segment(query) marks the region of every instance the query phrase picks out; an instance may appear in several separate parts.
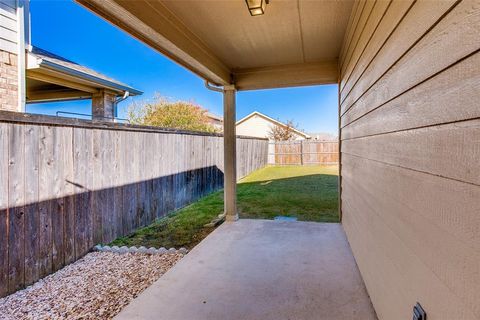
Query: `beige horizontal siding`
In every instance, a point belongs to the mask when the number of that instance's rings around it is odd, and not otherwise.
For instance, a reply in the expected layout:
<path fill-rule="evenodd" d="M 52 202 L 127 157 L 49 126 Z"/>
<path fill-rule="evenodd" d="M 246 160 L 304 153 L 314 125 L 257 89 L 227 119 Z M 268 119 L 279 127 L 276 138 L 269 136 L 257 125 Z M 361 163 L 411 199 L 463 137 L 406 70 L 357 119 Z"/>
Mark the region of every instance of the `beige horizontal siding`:
<path fill-rule="evenodd" d="M 389 7 L 380 21 L 367 45 L 361 55 L 361 59 L 359 58 L 355 66 L 349 63 L 350 69 L 353 69 L 349 75 L 348 72 L 342 73 L 342 77 L 340 85 L 343 100 L 350 91 L 357 82 L 360 76 L 361 77 L 380 49 L 388 39 L 394 29 L 398 24 L 398 22 L 402 19 L 413 3 L 413 0 L 406 0 L 404 1 L 392 1 Z"/>
<path fill-rule="evenodd" d="M 348 139 L 398 131 L 456 121 L 466 120 L 480 117 L 480 109 L 478 105 L 480 98 L 480 53 L 476 53 L 468 57 L 434 77 L 424 82 L 394 99 L 386 103 L 381 107 L 367 114 L 346 126 L 342 130 L 342 139 Z M 465 106 L 461 108 L 453 108 L 457 105 Z"/>
<path fill-rule="evenodd" d="M 356 13 L 362 13 L 358 16 L 358 20 L 356 23 L 356 28 L 353 29 L 352 36 L 348 47 L 342 60 L 343 61 L 341 70 L 343 70 L 345 66 L 349 63 L 350 59 L 358 44 L 358 40 L 362 34 L 365 27 L 375 5 L 376 1 L 374 0 L 366 0 L 363 5 L 362 10 Z"/>
<path fill-rule="evenodd" d="M 341 84 L 341 89 L 348 78 L 352 71 L 355 67 L 361 54 L 365 51 L 375 31 L 391 3 L 391 1 L 379 1 L 377 2 L 373 2 L 373 7 L 371 12 L 368 17 L 368 20 L 366 20 L 360 35 L 356 44 L 353 50 L 350 50 L 346 57 L 341 69 L 341 72 L 344 76 L 344 80 Z M 357 28 L 359 31 L 360 29 L 358 26 Z"/>
<path fill-rule="evenodd" d="M 480 319 L 480 126 L 480 0 L 450 1 L 411 1 L 393 0 L 387 3 L 379 0 L 368 9 L 368 2 L 359 2 L 357 10 L 352 16 L 340 58 L 341 191 L 342 221 L 356 259 L 375 308 L 380 319 L 407 319 L 412 317 L 412 307 L 419 301 L 427 312 L 429 320 L 452 319 Z"/>
<path fill-rule="evenodd" d="M 480 119 L 409 130 L 342 141 L 342 152 L 414 170 L 474 184 L 480 188 L 480 165 L 475 166 L 471 165 L 480 160 Z"/>
<path fill-rule="evenodd" d="M 355 30 L 354 26 L 358 23 L 358 20 L 362 12 L 363 8 L 365 4 L 365 0 L 359 0 L 354 3 L 352 9 L 351 16 L 348 23 L 347 28 L 344 39 L 339 57 L 339 65 L 341 66 L 343 63 L 345 55 L 349 47 L 352 40 L 353 33 Z"/>
<path fill-rule="evenodd" d="M 457 62 L 480 48 L 480 17 L 478 3 L 468 0 L 459 4 L 419 41 L 379 79 L 375 80 L 375 84 L 367 90 L 357 102 L 349 108 L 342 118 L 342 127 L 366 113 L 378 107 L 416 85 Z"/>
<path fill-rule="evenodd" d="M 341 114 L 345 113 L 368 89 L 371 86 L 396 62 L 423 34 L 430 29 L 433 24 L 440 19 L 456 1 L 417 1 L 403 18 L 398 25 L 392 28 L 392 34 L 388 35 L 384 35 L 387 39 L 376 54 L 375 58 L 361 76 L 361 81 L 357 82 L 350 92 L 342 91 L 341 104 Z"/>

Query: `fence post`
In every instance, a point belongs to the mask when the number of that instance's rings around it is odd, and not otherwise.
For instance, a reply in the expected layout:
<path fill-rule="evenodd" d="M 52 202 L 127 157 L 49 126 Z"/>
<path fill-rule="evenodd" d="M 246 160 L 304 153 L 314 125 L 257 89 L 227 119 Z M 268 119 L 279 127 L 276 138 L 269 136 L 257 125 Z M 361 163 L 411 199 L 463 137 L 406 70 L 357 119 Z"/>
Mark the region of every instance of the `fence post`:
<path fill-rule="evenodd" d="M 304 140 L 301 140 L 300 143 L 300 162 L 303 167 L 304 162 L 303 159 L 303 144 Z"/>

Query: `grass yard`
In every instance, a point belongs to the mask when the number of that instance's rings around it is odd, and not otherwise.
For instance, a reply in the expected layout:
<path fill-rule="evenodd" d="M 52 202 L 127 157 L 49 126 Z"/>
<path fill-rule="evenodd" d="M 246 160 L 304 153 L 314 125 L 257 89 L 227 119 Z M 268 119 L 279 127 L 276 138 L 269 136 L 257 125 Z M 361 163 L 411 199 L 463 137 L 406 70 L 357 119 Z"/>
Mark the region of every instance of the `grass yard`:
<path fill-rule="evenodd" d="M 239 218 L 260 219 L 272 219 L 278 215 L 296 217 L 301 221 L 338 222 L 338 166 L 290 166 L 288 167 L 267 167 L 252 173 L 240 181 L 237 188 Z M 209 234 L 215 228 L 203 226 L 223 212 L 223 190 L 205 197 L 196 202 L 165 217 L 144 228 L 137 230 L 134 234 L 114 240 L 111 245 L 117 245 L 176 248 L 185 247 L 189 249 L 193 247 Z"/>

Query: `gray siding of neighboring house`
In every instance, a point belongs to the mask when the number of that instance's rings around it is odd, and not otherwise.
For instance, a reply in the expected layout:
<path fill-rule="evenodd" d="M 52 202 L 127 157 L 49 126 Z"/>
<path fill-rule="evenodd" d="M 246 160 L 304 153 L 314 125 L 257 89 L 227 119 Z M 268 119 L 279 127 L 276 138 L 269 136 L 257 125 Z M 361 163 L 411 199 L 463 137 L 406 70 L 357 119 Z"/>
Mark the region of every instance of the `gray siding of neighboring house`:
<path fill-rule="evenodd" d="M 19 100 L 20 94 L 19 83 L 20 75 L 19 70 L 23 65 L 19 66 L 21 56 L 19 42 L 19 25 L 18 21 L 17 4 L 15 0 L 0 0 L 0 79 L 0 110 L 19 111 Z"/>
<path fill-rule="evenodd" d="M 0 0 L 0 50 L 5 51 L 11 53 L 18 54 L 18 28 L 19 28 L 17 15 L 16 8 L 16 0 Z"/>

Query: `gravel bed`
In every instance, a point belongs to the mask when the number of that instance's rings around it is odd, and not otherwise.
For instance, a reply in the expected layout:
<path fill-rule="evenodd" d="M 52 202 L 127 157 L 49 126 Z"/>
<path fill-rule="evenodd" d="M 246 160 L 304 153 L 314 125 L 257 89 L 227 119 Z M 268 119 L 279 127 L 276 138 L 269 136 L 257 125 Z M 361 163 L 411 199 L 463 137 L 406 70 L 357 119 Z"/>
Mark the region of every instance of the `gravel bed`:
<path fill-rule="evenodd" d="M 88 254 L 83 258 L 48 276 L 29 287 L 4 298 L 0 299 L 0 320 L 33 319 L 111 319 L 134 298 L 162 275 L 184 256 L 180 253 L 171 253 L 159 255 L 153 254 L 130 253 L 122 254 L 107 252 L 93 252 Z"/>

